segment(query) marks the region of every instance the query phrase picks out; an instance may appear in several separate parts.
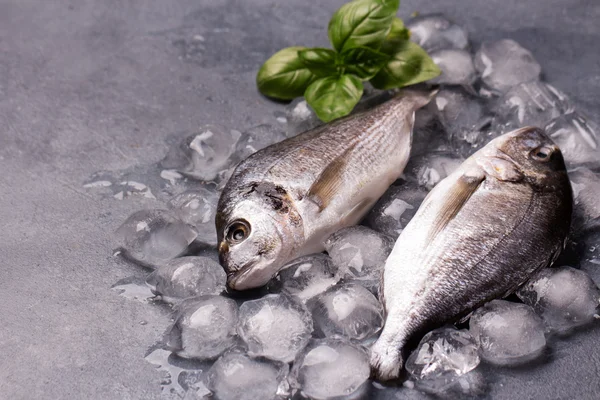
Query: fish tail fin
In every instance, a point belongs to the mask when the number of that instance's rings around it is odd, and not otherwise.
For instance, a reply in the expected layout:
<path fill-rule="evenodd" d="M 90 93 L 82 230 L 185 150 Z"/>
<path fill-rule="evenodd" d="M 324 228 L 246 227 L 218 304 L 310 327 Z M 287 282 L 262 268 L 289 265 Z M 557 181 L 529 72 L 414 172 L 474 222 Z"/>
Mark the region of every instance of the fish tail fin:
<path fill-rule="evenodd" d="M 400 90 L 397 96 L 408 100 L 415 110 L 423 107 L 429 103 L 437 94 L 439 92 L 439 88 L 435 87 L 436 88 L 425 89 L 427 88 L 419 89 L 406 89 Z"/>
<path fill-rule="evenodd" d="M 402 345 L 395 340 L 386 340 L 384 335 L 381 336 L 373 346 L 371 350 L 371 359 L 370 357 L 371 373 L 372 377 L 380 381 L 386 381 L 398 379 L 400 375 L 403 366 Z"/>

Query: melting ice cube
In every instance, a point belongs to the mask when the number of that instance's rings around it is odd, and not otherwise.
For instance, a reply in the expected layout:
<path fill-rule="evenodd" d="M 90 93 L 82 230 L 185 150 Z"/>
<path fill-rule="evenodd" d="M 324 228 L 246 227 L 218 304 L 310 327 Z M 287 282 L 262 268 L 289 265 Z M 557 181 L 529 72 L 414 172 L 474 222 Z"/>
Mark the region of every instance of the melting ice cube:
<path fill-rule="evenodd" d="M 544 320 L 550 330 L 560 333 L 565 333 L 579 326 L 584 325 L 593 321 L 600 303 L 600 291 L 589 276 L 583 271 L 568 267 L 546 268 L 530 279 L 517 293 L 521 300 L 532 307 Z"/>
<path fill-rule="evenodd" d="M 155 267 L 182 254 L 196 237 L 197 233 L 193 228 L 179 220 L 172 214 L 165 210 L 152 209 L 139 211 L 133 214 L 117 229 L 116 233 L 123 255 L 146 266 Z"/>
<path fill-rule="evenodd" d="M 491 363 L 502 365 L 518 365 L 538 357 L 546 347 L 546 340 L 544 334 L 544 324 L 541 318 L 528 305 L 499 300 L 493 300 L 474 312 L 470 319 L 470 332 L 480 345 L 480 354 L 482 358 Z"/>
<path fill-rule="evenodd" d="M 173 303 L 190 297 L 213 294 L 218 294 L 225 290 L 226 275 L 222 267 L 216 262 L 209 258 L 203 257 L 182 257 L 170 261 L 161 266 L 148 276 L 146 281 L 154 293 L 161 295 L 163 300 L 170 303 Z"/>
<path fill-rule="evenodd" d="M 356 340 L 362 340 L 372 337 L 383 327 L 383 308 L 381 304 L 373 294 L 363 287 L 355 284 L 346 284 L 335 286 L 310 301 L 308 305 L 312 313 L 316 333 L 322 337 L 332 337 L 341 336 Z"/>
<path fill-rule="evenodd" d="M 240 336 L 248 346 L 249 354 L 253 356 L 262 356 L 275 360 L 286 362 L 292 361 L 296 355 L 307 343 L 313 330 L 312 320 L 310 314 L 304 305 L 291 299 L 284 295 L 271 294 L 259 299 L 244 302 L 240 307 L 240 314 L 238 332 Z"/>
<path fill-rule="evenodd" d="M 494 42 L 484 42 L 478 52 L 476 53 L 474 61 L 477 71 L 481 74 L 483 82 L 492 89 L 502 93 L 506 92 L 512 87 L 521 83 L 539 79 L 541 68 L 539 64 L 528 50 L 524 48 L 514 41 L 509 39 L 505 39 Z"/>

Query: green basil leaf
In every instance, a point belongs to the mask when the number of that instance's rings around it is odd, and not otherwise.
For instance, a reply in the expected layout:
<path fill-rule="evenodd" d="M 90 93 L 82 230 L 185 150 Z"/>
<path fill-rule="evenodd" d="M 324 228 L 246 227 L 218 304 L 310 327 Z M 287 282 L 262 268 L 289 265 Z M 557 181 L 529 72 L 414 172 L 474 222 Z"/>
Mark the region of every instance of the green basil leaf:
<path fill-rule="evenodd" d="M 303 63 L 298 54 L 299 51 L 306 49 L 305 47 L 289 47 L 277 52 L 264 63 L 258 72 L 256 80 L 259 91 L 266 96 L 284 100 L 288 100 L 302 96 L 307 87 L 317 78 Z"/>
<path fill-rule="evenodd" d="M 300 58 L 306 67 L 314 74 L 321 77 L 336 74 L 338 70 L 338 53 L 331 49 L 323 48 L 314 48 L 310 49 L 302 50 L 298 52 Z"/>
<path fill-rule="evenodd" d="M 404 25 L 403 21 L 399 18 L 395 18 L 392 22 L 390 30 L 386 37 L 380 50 L 381 51 L 387 54 L 393 54 L 398 47 L 405 41 L 410 40 L 410 32 Z"/>
<path fill-rule="evenodd" d="M 424 50 L 416 44 L 410 41 L 405 41 L 396 50 L 392 57 L 383 67 L 370 81 L 376 89 L 388 89 L 406 86 L 429 80 L 436 77 L 440 74 L 440 70 L 437 66 Z"/>
<path fill-rule="evenodd" d="M 331 121 L 349 114 L 361 98 L 363 91 L 363 86 L 360 79 L 352 75 L 341 75 L 322 78 L 315 81 L 308 87 L 304 95 L 307 102 L 313 109 L 321 120 L 325 122 Z"/>
<path fill-rule="evenodd" d="M 364 80 L 371 79 L 385 64 L 390 58 L 390 56 L 367 47 L 360 47 L 347 50 L 340 54 L 345 66 L 345 71 L 353 74 Z"/>
<path fill-rule="evenodd" d="M 344 5 L 335 12 L 330 21 L 328 28 L 328 36 L 334 48 L 340 53 L 350 48 L 364 46 L 379 49 L 388 33 L 399 6 L 399 0 L 356 0 Z"/>

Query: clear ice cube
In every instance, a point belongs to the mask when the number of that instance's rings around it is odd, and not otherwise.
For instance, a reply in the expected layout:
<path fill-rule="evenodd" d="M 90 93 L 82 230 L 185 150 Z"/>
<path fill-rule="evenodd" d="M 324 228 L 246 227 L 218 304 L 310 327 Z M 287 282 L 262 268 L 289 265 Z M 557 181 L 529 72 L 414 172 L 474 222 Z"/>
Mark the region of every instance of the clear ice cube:
<path fill-rule="evenodd" d="M 477 78 L 477 74 L 473 62 L 471 54 L 465 50 L 453 49 L 443 49 L 430 54 L 433 61 L 441 70 L 441 74 L 429 82 L 436 84 L 458 85 L 471 86 Z"/>
<path fill-rule="evenodd" d="M 292 370 L 291 385 L 311 399 L 327 399 L 352 395 L 366 382 L 370 374 L 369 358 L 367 352 L 363 347 L 355 345 L 344 339 L 328 339 L 318 340 L 312 339 L 295 360 Z"/>
<path fill-rule="evenodd" d="M 507 91 L 512 87 L 521 83 L 539 79 L 541 68 L 530 51 L 524 48 L 514 41 L 509 39 L 505 39 L 494 42 L 484 42 L 476 54 L 474 59 L 475 67 L 480 74 L 484 83 L 493 90 L 503 93 Z"/>
<path fill-rule="evenodd" d="M 171 213 L 165 210 L 152 209 L 139 211 L 133 214 L 117 229 L 116 234 L 122 254 L 126 257 L 144 265 L 154 268 L 184 253 L 197 236 L 196 230 L 178 219 Z"/>
<path fill-rule="evenodd" d="M 290 137 L 324 124 L 319 119 L 314 111 L 307 103 L 303 97 L 294 99 L 288 106 L 287 104 L 285 112 L 288 129 L 287 136 Z"/>
<path fill-rule="evenodd" d="M 572 225 L 572 231 L 576 233 L 594 226 L 600 226 L 600 174 L 584 167 L 579 167 L 569 172 L 569 176 L 573 193 L 574 205 Z"/>
<path fill-rule="evenodd" d="M 415 120 L 413 130 L 413 139 L 411 149 L 411 157 L 421 156 L 432 152 L 441 151 L 451 151 L 450 133 L 446 129 L 440 118 L 439 114 L 433 101 L 426 106 L 416 111 L 415 116 Z"/>
<path fill-rule="evenodd" d="M 149 275 L 146 282 L 155 294 L 160 295 L 165 302 L 172 303 L 191 297 L 218 294 L 225 290 L 226 275 L 222 267 L 216 262 L 209 258 L 203 257 L 183 257 L 172 260 L 161 266 Z"/>
<path fill-rule="evenodd" d="M 471 371 L 477 367 L 480 361 L 478 352 L 479 346 L 468 330 L 458 330 L 453 327 L 444 327 L 430 332 L 423 337 L 416 350 L 414 350 L 407 360 L 405 367 L 408 373 L 415 379 L 417 387 L 422 386 L 431 391 L 437 391 L 451 386 L 461 376 Z"/>
<path fill-rule="evenodd" d="M 545 127 L 546 132 L 557 145 L 559 146 L 568 165 L 591 163 L 596 163 L 600 162 L 600 128 L 595 122 L 587 119 L 575 111 L 558 117 L 548 123 Z"/>
<path fill-rule="evenodd" d="M 177 143 L 171 148 L 166 156 L 161 162 L 162 168 L 176 170 L 192 178 L 204 181 L 217 181 L 220 173 L 232 166 L 232 161 L 231 157 L 235 150 L 235 146 L 241 134 L 240 132 L 213 125 L 207 125 L 200 128 L 198 132 L 185 138 L 181 142 Z"/>
<path fill-rule="evenodd" d="M 441 151 L 439 152 L 434 152 L 424 155 L 411 158 L 405 170 L 407 180 L 414 182 L 428 190 L 430 190 L 442 180 L 448 176 L 458 168 L 465 160 L 454 153 Z"/>
<path fill-rule="evenodd" d="M 488 113 L 485 105 L 483 101 L 463 88 L 456 87 L 454 88 L 442 88 L 428 107 L 432 108 L 449 136 L 448 140 L 452 143 L 453 149 L 463 156 L 468 156 L 482 147 L 493 138 L 488 132 L 491 121 L 491 117 Z"/>
<path fill-rule="evenodd" d="M 262 356 L 274 360 L 286 362 L 292 361 L 296 355 L 306 344 L 310 338 L 313 328 L 311 316 L 305 306 L 284 295 L 278 294 L 271 294 L 258 299 L 244 302 L 240 307 L 240 316 L 237 331 L 247 345 L 250 356 Z"/>
<path fill-rule="evenodd" d="M 412 182 L 403 181 L 400 185 L 391 186 L 378 201 L 365 218 L 368 226 L 377 231 L 393 238 L 397 238 L 417 211 L 420 205 L 428 193 L 424 188 Z"/>
<path fill-rule="evenodd" d="M 298 258 L 287 264 L 279 274 L 275 281 L 282 291 L 298 299 L 303 303 L 326 290 L 337 283 L 340 278 L 337 274 L 331 258 L 325 254 L 319 253 Z"/>
<path fill-rule="evenodd" d="M 360 285 L 350 283 L 332 287 L 307 303 L 312 313 L 315 331 L 319 337 L 345 337 L 349 339 L 361 341 L 373 337 L 383 326 L 383 306 L 371 292 Z"/>
<path fill-rule="evenodd" d="M 491 363 L 501 365 L 519 365 L 536 358 L 542 353 L 546 345 L 546 340 L 544 334 L 544 321 L 527 305 L 501 300 L 493 300 L 475 311 L 470 318 L 470 332 L 480 346 L 480 356 L 485 360 Z"/>
<path fill-rule="evenodd" d="M 177 306 L 176 322 L 171 330 L 167 335 L 167 343 L 180 357 L 204 360 L 216 358 L 235 344 L 236 334 L 236 327 L 238 319 L 238 308 L 235 301 L 221 296 L 209 295 L 185 300 Z"/>
<path fill-rule="evenodd" d="M 268 124 L 262 124 L 249 129 L 242 134 L 236 145 L 234 157 L 236 162 L 241 161 L 261 149 L 286 139 L 285 133 L 281 130 Z"/>
<path fill-rule="evenodd" d="M 467 32 L 461 27 L 451 22 L 441 14 L 431 14 L 415 17 L 407 22 L 406 27 L 411 31 L 411 41 L 418 44 L 430 53 L 437 50 L 446 49 L 466 49 L 469 45 Z"/>
<path fill-rule="evenodd" d="M 517 85 L 511 89 L 503 96 L 499 100 L 494 109 L 495 114 L 493 124 L 494 130 L 498 133 L 505 133 L 526 126 L 532 126 L 545 127 L 552 119 L 572 110 L 572 105 L 566 95 L 550 85 L 539 81 L 532 81 Z"/>
<path fill-rule="evenodd" d="M 342 277 L 348 280 L 355 280 L 366 286 L 370 289 L 374 290 L 378 287 L 385 262 L 394 244 L 393 239 L 385 235 L 363 226 L 355 226 L 344 228 L 336 232 L 327 239 L 324 244 L 325 248 L 338 270 L 338 274 Z"/>
<path fill-rule="evenodd" d="M 174 197 L 169 201 L 168 206 L 180 220 L 194 227 L 198 233 L 198 239 L 208 244 L 217 245 L 217 235 L 215 223 L 216 210 L 219 196 L 216 192 L 205 188 L 196 188 L 196 189 L 181 193 Z"/>
<path fill-rule="evenodd" d="M 583 271 L 569 267 L 545 268 L 529 280 L 517 293 L 518 297 L 525 303 L 532 307 L 544 320 L 550 330 L 559 333 L 566 333 L 579 326 L 587 324 L 594 320 L 600 301 L 600 291 L 589 276 Z"/>
<path fill-rule="evenodd" d="M 581 269 L 587 273 L 592 278 L 596 285 L 600 287 L 600 230 L 597 226 L 577 239 L 580 243 L 581 256 L 579 261 Z"/>
<path fill-rule="evenodd" d="M 214 398 L 221 400 L 272 400 L 281 398 L 286 395 L 287 387 L 286 379 L 289 369 L 284 363 L 252 358 L 238 350 L 234 349 L 220 357 L 210 369 L 205 377 L 205 386 L 214 393 Z"/>

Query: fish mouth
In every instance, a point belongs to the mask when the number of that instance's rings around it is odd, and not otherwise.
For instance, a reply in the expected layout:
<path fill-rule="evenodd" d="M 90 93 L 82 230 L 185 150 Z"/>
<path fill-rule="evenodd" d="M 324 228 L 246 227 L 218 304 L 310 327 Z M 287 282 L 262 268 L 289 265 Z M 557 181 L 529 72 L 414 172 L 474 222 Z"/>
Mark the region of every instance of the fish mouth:
<path fill-rule="evenodd" d="M 245 278 L 249 275 L 250 271 L 253 271 L 253 267 L 257 264 L 258 258 L 254 258 L 241 266 L 237 271 L 227 272 L 227 279 L 226 284 L 229 289 L 234 290 L 241 290 L 235 287 L 238 282 L 239 281 Z"/>

